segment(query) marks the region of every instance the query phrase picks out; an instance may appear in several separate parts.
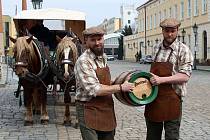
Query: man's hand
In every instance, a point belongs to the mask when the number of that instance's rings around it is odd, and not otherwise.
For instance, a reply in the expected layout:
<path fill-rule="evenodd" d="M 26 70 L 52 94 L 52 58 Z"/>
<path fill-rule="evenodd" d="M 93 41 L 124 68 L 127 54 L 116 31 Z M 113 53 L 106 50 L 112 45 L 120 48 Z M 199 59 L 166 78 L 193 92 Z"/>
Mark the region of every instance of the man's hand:
<path fill-rule="evenodd" d="M 152 73 L 149 73 L 153 76 L 150 78 L 150 82 L 154 85 L 158 85 L 162 83 L 163 83 L 163 78 L 156 75 Z"/>
<path fill-rule="evenodd" d="M 134 83 L 131 83 L 127 81 L 124 82 L 124 83 L 119 86 L 121 86 L 121 90 L 124 92 L 131 92 L 135 86 L 134 87 Z"/>

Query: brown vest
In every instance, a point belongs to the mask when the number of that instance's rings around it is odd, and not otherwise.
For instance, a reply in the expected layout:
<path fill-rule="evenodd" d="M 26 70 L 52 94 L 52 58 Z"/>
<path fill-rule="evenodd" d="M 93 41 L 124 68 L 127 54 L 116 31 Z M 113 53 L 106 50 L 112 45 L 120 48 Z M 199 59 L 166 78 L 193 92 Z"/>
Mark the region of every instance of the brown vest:
<path fill-rule="evenodd" d="M 156 99 L 151 103 L 145 106 L 145 117 L 150 120 L 156 122 L 160 122 L 164 121 L 173 120 L 179 118 L 180 114 L 180 98 L 176 93 L 174 89 L 172 88 L 172 84 L 162 84 L 158 85 L 158 95 Z M 150 71 L 155 74 L 161 77 L 165 77 L 172 76 L 173 64 L 172 65 L 169 61 L 173 51 L 172 48 L 170 54 L 166 62 L 156 62 L 157 56 L 158 56 L 160 52 L 160 47 L 159 50 L 155 57 L 154 63 L 152 63 Z"/>
<path fill-rule="evenodd" d="M 86 103 L 85 104 L 85 122 L 87 126 L 93 129 L 101 131 L 111 131 L 115 129 L 116 127 L 116 120 L 114 110 L 114 103 L 112 97 L 112 95 L 109 95 L 105 96 L 100 96 L 94 97 L 89 101 Z M 96 62 L 97 67 L 96 72 L 96 74 L 98 78 L 100 83 L 106 85 L 110 85 L 111 81 L 111 77 L 108 65 L 104 68 L 100 68 Z"/>

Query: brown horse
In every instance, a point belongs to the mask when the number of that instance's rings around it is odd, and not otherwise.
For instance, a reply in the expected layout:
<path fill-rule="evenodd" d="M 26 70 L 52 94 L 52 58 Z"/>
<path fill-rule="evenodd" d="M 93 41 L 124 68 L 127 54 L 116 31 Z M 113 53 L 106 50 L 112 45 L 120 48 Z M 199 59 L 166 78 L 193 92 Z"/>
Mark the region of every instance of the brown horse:
<path fill-rule="evenodd" d="M 76 44 L 73 42 L 75 39 L 71 37 L 66 36 L 62 39 L 57 38 L 57 40 L 60 40 L 58 44 L 57 49 L 56 57 L 59 74 L 61 76 L 58 76 L 59 83 L 64 92 L 65 113 L 64 118 L 64 124 L 71 124 L 71 117 L 70 113 L 69 106 L 71 103 L 71 99 L 70 92 L 75 92 L 75 88 L 76 84 L 74 74 L 74 66 L 78 57 L 78 50 Z"/>
<path fill-rule="evenodd" d="M 44 71 L 42 57 L 40 53 L 40 49 L 38 48 L 36 43 L 34 42 L 33 37 L 23 36 L 24 37 L 19 37 L 16 39 L 10 38 L 10 39 L 14 44 L 14 48 L 15 68 L 15 72 L 17 76 L 18 74 L 20 84 L 23 86 L 24 94 L 24 103 L 26 108 L 25 119 L 25 125 L 29 125 L 33 124 L 33 112 L 32 110 L 34 106 L 33 105 L 39 109 L 37 110 L 41 110 L 41 123 L 46 124 L 48 123 L 49 119 L 48 113 L 46 108 L 47 88 L 47 83 L 45 79 L 43 77 L 43 71 Z M 44 77 L 48 77 L 49 76 L 44 76 Z"/>

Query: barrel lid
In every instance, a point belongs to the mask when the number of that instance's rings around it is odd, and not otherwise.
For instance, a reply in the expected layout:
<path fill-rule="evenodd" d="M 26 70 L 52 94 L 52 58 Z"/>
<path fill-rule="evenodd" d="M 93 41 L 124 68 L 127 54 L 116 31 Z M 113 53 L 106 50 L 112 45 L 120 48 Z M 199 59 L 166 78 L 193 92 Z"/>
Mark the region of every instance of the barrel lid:
<path fill-rule="evenodd" d="M 134 73 L 131 77 L 129 81 L 129 82 L 134 83 L 135 83 L 135 86 L 132 92 L 129 92 L 129 96 L 131 100 L 135 103 L 139 104 L 140 105 L 145 105 L 151 103 L 157 96 L 158 90 L 158 86 L 153 86 L 150 82 L 150 78 L 153 76 L 149 73 L 145 72 L 141 72 L 137 73 Z"/>

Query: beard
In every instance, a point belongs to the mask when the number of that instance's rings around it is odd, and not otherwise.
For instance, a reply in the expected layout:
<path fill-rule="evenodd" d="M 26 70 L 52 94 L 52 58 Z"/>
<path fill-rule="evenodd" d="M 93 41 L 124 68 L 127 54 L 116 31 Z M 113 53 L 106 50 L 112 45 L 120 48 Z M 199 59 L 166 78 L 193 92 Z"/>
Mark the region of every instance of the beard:
<path fill-rule="evenodd" d="M 166 46 L 170 46 L 176 39 L 177 38 L 168 38 L 166 39 L 165 37 L 164 42 L 165 47 Z"/>
<path fill-rule="evenodd" d="M 103 55 L 104 51 L 104 47 L 100 47 L 94 46 L 95 47 L 91 47 L 90 49 L 96 56 L 100 56 Z"/>

